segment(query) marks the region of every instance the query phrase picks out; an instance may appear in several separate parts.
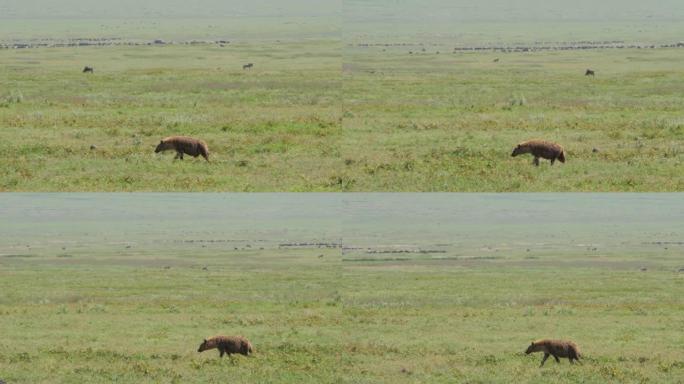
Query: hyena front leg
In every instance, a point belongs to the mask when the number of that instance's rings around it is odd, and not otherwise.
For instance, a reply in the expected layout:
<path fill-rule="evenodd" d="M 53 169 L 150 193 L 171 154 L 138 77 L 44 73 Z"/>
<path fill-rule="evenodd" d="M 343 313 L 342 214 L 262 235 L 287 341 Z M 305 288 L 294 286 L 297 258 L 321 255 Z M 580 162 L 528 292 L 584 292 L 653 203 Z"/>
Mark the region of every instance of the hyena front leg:
<path fill-rule="evenodd" d="M 559 357 L 557 355 L 553 355 L 553 356 L 557 363 L 560 363 Z"/>
<path fill-rule="evenodd" d="M 535 166 L 539 166 L 539 157 L 535 156 L 533 162 L 533 163 Z"/>
<path fill-rule="evenodd" d="M 545 362 L 548 358 L 550 356 L 549 353 L 544 353 L 544 356 L 541 362 L 540 368 L 541 366 L 542 368 Z"/>
<path fill-rule="evenodd" d="M 574 364 L 576 361 L 578 364 L 582 364 L 577 355 L 574 355 L 570 357 L 570 362 Z"/>
<path fill-rule="evenodd" d="M 553 165 L 556 159 L 555 157 L 553 158 L 552 158 L 550 162 L 551 162 L 551 165 Z"/>

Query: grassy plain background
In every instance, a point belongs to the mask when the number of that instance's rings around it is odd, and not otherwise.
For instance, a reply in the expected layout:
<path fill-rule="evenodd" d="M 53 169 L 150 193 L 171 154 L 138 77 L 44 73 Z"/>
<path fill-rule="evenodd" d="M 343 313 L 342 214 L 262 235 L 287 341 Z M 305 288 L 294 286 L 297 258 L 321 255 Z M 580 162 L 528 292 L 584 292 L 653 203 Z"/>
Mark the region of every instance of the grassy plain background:
<path fill-rule="evenodd" d="M 14 191 L 679 191 L 683 189 L 681 173 L 684 130 L 681 70 L 682 49 L 618 49 L 507 53 L 453 53 L 454 46 L 544 46 L 607 40 L 642 45 L 676 43 L 682 31 L 684 12 L 677 1 L 579 3 L 570 8 L 564 2 L 490 2 L 400 1 L 291 2 L 287 7 L 266 2 L 212 2 L 115 7 L 105 2 L 75 0 L 59 7 L 22 2 L 4 2 L 0 41 L 63 42 L 71 38 L 107 38 L 125 42 L 230 40 L 230 44 L 5 49 L 0 51 L 0 148 L 6 156 L 6 170 L 0 177 L 0 189 Z M 178 161 L 151 152 L 160 138 L 172 134 L 195 135 L 208 141 L 214 162 Z M 507 156 L 517 142 L 535 137 L 558 141 L 568 150 L 568 164 L 531 168 L 529 160 Z M 79 73 L 84 64 L 96 67 L 94 76 Z M 597 71 L 596 79 L 582 76 L 586 67 Z M 256 63 L 251 72 L 240 69 L 246 62 Z"/>

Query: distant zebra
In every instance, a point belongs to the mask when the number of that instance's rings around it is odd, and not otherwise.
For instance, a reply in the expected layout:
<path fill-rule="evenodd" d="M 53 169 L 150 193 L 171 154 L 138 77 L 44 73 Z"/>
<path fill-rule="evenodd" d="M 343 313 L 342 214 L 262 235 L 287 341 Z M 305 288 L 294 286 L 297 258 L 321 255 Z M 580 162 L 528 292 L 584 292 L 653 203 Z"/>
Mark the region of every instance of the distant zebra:
<path fill-rule="evenodd" d="M 94 73 L 94 69 L 93 67 L 85 66 L 82 72 L 83 73 Z"/>
<path fill-rule="evenodd" d="M 595 76 L 595 72 L 593 70 L 589 69 L 587 69 L 585 73 L 585 76 Z"/>
<path fill-rule="evenodd" d="M 243 70 L 247 69 L 251 69 L 254 65 L 253 63 L 249 63 L 244 65 L 243 66 Z"/>

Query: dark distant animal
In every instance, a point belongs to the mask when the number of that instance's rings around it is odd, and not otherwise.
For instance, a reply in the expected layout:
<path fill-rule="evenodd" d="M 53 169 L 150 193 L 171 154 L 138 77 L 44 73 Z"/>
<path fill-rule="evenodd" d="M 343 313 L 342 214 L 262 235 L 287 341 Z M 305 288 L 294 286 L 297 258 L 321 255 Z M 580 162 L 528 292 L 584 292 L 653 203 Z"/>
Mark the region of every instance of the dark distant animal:
<path fill-rule="evenodd" d="M 568 358 L 570 363 L 574 363 L 574 360 L 579 361 L 581 354 L 578 347 L 574 342 L 570 341 L 556 340 L 543 339 L 541 340 L 533 341 L 528 347 L 525 352 L 526 355 L 535 352 L 543 352 L 544 354 L 540 367 L 542 367 L 549 356 L 553 356 L 557 363 L 560 363 L 559 357 Z"/>
<path fill-rule="evenodd" d="M 518 144 L 514 149 L 511 155 L 513 157 L 523 154 L 531 153 L 534 157 L 533 164 L 538 167 L 539 163 L 539 158 L 547 159 L 551 161 L 551 165 L 553 165 L 556 159 L 563 163 L 566 161 L 565 155 L 563 147 L 558 144 L 542 140 L 530 140 Z"/>
<path fill-rule="evenodd" d="M 82 72 L 83 73 L 94 73 L 94 69 L 93 67 L 85 66 Z"/>
<path fill-rule="evenodd" d="M 595 76 L 595 72 L 593 70 L 589 69 L 587 69 L 585 73 L 585 76 Z"/>
<path fill-rule="evenodd" d="M 181 136 L 173 136 L 162 139 L 155 149 L 155 153 L 156 153 L 168 150 L 175 150 L 177 153 L 174 159 L 183 159 L 183 155 L 187 154 L 194 157 L 201 156 L 205 158 L 208 162 L 209 151 L 205 142 L 201 140 L 189 137 Z"/>
<path fill-rule="evenodd" d="M 247 69 L 251 69 L 254 65 L 253 63 L 249 63 L 244 65 L 243 66 L 243 70 Z"/>
<path fill-rule="evenodd" d="M 253 353 L 254 351 L 253 347 L 249 340 L 242 336 L 220 336 L 215 336 L 208 339 L 204 339 L 202 343 L 199 347 L 198 352 L 214 349 L 218 349 L 222 358 L 225 353 L 230 357 L 231 354 L 240 354 L 247 356 Z"/>
<path fill-rule="evenodd" d="M 492 61 L 496 63 L 499 62 L 499 58 L 496 58 Z"/>

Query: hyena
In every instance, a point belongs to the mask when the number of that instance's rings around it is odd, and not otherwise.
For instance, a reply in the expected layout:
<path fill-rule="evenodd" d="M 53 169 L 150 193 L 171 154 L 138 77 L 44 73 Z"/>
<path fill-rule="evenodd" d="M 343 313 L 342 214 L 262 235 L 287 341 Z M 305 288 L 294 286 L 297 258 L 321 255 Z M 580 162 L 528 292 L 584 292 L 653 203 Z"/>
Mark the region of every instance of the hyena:
<path fill-rule="evenodd" d="M 183 159 L 183 155 L 187 154 L 191 156 L 196 157 L 200 155 L 208 161 L 209 151 L 206 143 L 201 140 L 182 136 L 173 136 L 162 139 L 155 149 L 155 153 L 168 150 L 175 150 L 177 153 L 175 157 L 177 159 Z"/>
<path fill-rule="evenodd" d="M 529 346 L 525 352 L 526 355 L 535 352 L 543 352 L 544 354 L 540 367 L 542 367 L 550 355 L 553 356 L 557 363 L 560 363 L 559 357 L 568 358 L 571 364 L 575 360 L 579 361 L 581 354 L 577 345 L 573 341 L 555 340 L 543 339 L 541 340 L 533 341 Z"/>
<path fill-rule="evenodd" d="M 539 158 L 550 159 L 552 166 L 556 159 L 563 163 L 566 161 L 565 155 L 563 147 L 558 144 L 542 140 L 530 140 L 518 144 L 514 149 L 511 155 L 513 157 L 523 154 L 531 153 L 534 157 L 533 164 L 537 166 L 539 165 Z"/>
<path fill-rule="evenodd" d="M 218 349 L 222 358 L 224 354 L 232 355 L 230 354 L 241 354 L 247 356 L 255 352 L 249 340 L 242 336 L 215 336 L 208 339 L 204 339 L 197 352 L 201 352 L 212 349 Z"/>

